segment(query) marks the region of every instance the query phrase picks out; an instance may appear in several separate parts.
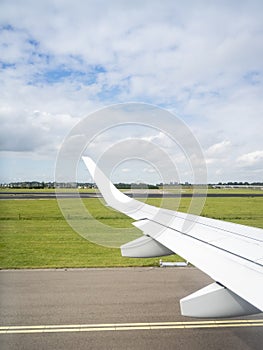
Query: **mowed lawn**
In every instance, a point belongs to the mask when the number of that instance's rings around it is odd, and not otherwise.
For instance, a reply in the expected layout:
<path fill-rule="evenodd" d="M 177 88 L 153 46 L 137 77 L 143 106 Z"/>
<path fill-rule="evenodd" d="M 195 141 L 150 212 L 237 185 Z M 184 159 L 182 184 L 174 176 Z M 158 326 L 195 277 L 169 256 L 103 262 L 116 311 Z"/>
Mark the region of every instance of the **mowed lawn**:
<path fill-rule="evenodd" d="M 68 224 L 61 213 L 56 200 L 52 199 L 45 200 L 1 200 L 0 221 L 1 228 L 0 249 L 0 268 L 59 268 L 82 267 L 106 267 L 129 266 L 158 266 L 160 258 L 144 259 L 130 259 L 122 257 L 118 248 L 107 248 L 90 242 L 75 232 Z M 263 228 L 263 197 L 218 198 L 207 198 L 202 215 L 252 226 Z M 104 206 L 99 199 L 83 199 L 84 203 L 95 218 L 107 226 L 126 229 L 132 227 L 133 220 Z M 179 210 L 184 211 L 188 210 L 190 199 L 184 197 L 180 202 Z M 174 208 L 174 199 L 165 199 L 165 207 Z M 170 261 L 180 261 L 180 257 L 176 255 L 162 259 Z M 154 205 L 160 205 L 160 199 L 148 199 L 148 203 Z M 91 222 L 87 220 L 87 230 L 92 230 Z"/>

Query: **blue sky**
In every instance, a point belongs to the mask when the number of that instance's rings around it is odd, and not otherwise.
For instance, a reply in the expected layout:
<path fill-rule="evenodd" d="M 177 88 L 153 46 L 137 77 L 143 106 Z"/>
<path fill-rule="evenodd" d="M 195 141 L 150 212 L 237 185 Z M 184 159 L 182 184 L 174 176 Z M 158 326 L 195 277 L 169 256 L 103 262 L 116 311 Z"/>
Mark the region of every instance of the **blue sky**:
<path fill-rule="evenodd" d="M 133 101 L 148 103 L 162 107 L 176 114 L 186 123 L 200 143 L 206 160 L 209 182 L 228 181 L 263 181 L 263 146 L 262 135 L 263 105 L 262 70 L 263 62 L 263 5 L 262 1 L 170 1 L 127 1 L 119 0 L 105 1 L 59 1 L 1 0 L 0 7 L 0 107 L 1 182 L 32 180 L 53 181 L 57 153 L 65 137 L 81 119 L 100 108 L 113 104 Z M 122 135 L 114 133 L 106 136 L 97 146 L 104 145 L 104 149 L 110 148 L 117 141 L 130 137 L 126 133 Z M 116 173 L 116 179 L 130 180 L 127 162 L 123 171 Z M 157 135 L 150 135 L 165 149 Z M 181 179 L 187 180 L 187 174 L 182 170 Z M 143 178 L 145 171 L 141 174 L 137 173 L 135 178 Z M 151 170 L 145 179 L 150 182 Z M 134 171 L 133 161 L 129 170 Z M 140 133 L 140 138 L 148 137 Z M 152 175 L 153 183 L 157 176 Z"/>

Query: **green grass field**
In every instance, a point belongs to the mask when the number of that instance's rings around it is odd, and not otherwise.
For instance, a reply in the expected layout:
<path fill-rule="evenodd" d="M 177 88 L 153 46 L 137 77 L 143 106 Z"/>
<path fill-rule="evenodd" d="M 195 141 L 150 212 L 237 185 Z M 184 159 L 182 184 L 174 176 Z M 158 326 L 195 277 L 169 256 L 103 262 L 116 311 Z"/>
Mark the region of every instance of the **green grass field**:
<path fill-rule="evenodd" d="M 121 257 L 119 249 L 102 247 L 88 241 L 76 233 L 65 220 L 58 207 L 56 200 L 1 200 L 0 222 L 1 228 L 0 251 L 0 269 L 21 268 L 58 268 L 81 267 L 106 267 L 129 266 L 155 266 L 159 264 L 159 258 L 147 259 L 130 259 Z M 230 198 L 207 198 L 202 215 L 252 226 L 263 228 L 263 197 L 258 197 Z M 95 218 L 108 226 L 125 229 L 130 227 L 133 220 L 102 205 L 101 201 L 97 199 L 84 199 L 84 203 Z M 187 212 L 190 199 L 184 197 L 180 202 L 179 210 Z M 180 257 L 176 255 L 162 259 L 170 261 L 180 261 Z M 160 199 L 147 199 L 148 204 L 159 205 Z M 165 205 L 172 208 L 174 199 L 165 199 Z M 89 229 L 90 222 L 87 220 L 87 229 Z"/>

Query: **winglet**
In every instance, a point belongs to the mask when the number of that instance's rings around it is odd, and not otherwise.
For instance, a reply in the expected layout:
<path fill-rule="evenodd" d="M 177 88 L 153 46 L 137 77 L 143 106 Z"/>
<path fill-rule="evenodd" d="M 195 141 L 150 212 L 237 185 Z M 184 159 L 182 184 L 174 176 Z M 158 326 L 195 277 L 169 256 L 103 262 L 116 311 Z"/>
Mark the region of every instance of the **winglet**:
<path fill-rule="evenodd" d="M 82 158 L 90 173 L 97 185 L 101 193 L 108 205 L 117 210 L 127 215 L 136 220 L 143 218 L 143 214 L 141 212 L 142 207 L 148 206 L 145 204 L 127 196 L 123 193 L 119 191 L 105 175 L 90 157 L 82 157 Z"/>

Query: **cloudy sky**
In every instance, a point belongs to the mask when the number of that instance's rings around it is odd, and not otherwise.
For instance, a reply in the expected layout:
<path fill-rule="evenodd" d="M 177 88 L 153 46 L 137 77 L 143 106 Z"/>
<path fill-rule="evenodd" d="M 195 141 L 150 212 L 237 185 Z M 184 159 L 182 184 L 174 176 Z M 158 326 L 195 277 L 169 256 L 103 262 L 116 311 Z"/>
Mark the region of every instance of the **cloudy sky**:
<path fill-rule="evenodd" d="M 70 0 L 0 0 L 0 106 L 1 182 L 7 182 L 28 180 L 53 181 L 57 153 L 64 139 L 76 124 L 89 114 L 103 107 L 117 103 L 140 102 L 152 104 L 168 110 L 178 116 L 186 123 L 200 143 L 206 162 L 209 182 L 228 181 L 263 181 L 263 90 L 262 86 L 263 62 L 263 4 L 262 0 L 197 1 L 151 0 L 147 1 L 103 0 Z M 158 147 L 167 147 L 161 135 L 142 130 L 138 137 L 156 139 Z M 116 142 L 116 133 L 104 135 L 97 147 L 111 148 Z M 133 165 L 125 161 L 119 169 L 119 179 L 130 181 L 128 175 Z M 144 166 L 140 169 L 148 174 L 147 181 L 151 181 L 152 166 Z M 118 142 L 129 139 L 129 132 L 118 133 Z M 187 180 L 182 170 L 180 180 Z"/>

